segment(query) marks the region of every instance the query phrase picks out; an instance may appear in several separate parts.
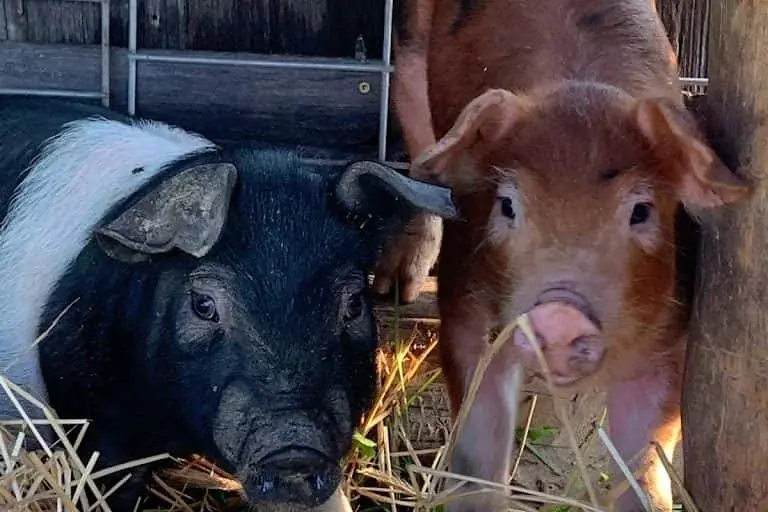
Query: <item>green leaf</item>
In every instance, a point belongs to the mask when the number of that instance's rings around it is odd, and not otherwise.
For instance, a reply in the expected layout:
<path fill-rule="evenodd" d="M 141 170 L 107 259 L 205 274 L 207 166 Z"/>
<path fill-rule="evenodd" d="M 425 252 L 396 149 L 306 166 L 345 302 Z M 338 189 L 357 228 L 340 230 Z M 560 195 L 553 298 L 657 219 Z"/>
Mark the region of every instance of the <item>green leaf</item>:
<path fill-rule="evenodd" d="M 528 440 L 532 442 L 538 441 L 548 437 L 554 437 L 557 433 L 557 428 L 550 426 L 541 426 L 543 427 L 534 428 L 530 429 L 528 435 Z"/>
<path fill-rule="evenodd" d="M 371 458 L 376 456 L 377 446 L 375 442 L 369 439 L 362 435 L 359 431 L 355 431 L 353 435 L 353 442 L 359 451 L 362 456 Z"/>

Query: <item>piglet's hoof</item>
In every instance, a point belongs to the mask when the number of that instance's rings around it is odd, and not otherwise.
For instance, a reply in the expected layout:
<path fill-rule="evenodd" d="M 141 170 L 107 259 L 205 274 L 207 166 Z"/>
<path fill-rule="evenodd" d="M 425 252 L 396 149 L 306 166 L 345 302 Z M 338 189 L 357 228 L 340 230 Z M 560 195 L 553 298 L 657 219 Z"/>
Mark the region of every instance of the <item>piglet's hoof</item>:
<path fill-rule="evenodd" d="M 395 283 L 399 281 L 400 291 L 400 302 L 405 303 L 410 303 L 416 300 L 427 277 L 429 272 L 436 262 L 439 253 L 442 236 L 442 220 L 438 217 L 427 214 L 420 214 L 413 218 L 407 225 L 404 231 L 396 236 L 388 245 L 377 266 L 373 288 L 378 295 L 387 295 L 394 292 Z"/>

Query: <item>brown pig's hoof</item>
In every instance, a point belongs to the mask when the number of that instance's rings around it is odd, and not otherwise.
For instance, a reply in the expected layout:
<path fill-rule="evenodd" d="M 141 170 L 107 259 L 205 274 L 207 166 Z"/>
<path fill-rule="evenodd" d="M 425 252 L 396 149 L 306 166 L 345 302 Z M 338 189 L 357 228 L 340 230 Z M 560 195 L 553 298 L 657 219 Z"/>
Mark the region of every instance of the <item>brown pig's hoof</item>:
<path fill-rule="evenodd" d="M 418 215 L 408 224 L 403 232 L 397 235 L 385 249 L 384 253 L 378 263 L 373 286 L 374 293 L 381 295 L 388 295 L 394 293 L 395 283 L 399 284 L 400 302 L 408 304 L 414 302 L 420 294 L 423 285 L 438 257 L 442 235 L 442 222 L 440 218 L 432 215 Z"/>

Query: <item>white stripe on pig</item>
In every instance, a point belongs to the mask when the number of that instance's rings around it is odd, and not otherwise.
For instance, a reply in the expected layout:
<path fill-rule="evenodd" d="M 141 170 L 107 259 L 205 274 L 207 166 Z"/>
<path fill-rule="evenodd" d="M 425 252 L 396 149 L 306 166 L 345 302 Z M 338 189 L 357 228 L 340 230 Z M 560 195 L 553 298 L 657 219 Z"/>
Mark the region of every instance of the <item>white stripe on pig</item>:
<path fill-rule="evenodd" d="M 171 162 L 185 156 L 215 147 L 214 143 L 195 134 L 157 122 L 137 121 L 130 124 L 95 117 L 68 123 L 58 134 L 47 141 L 39 155 L 31 164 L 15 193 L 0 232 L 0 288 L 2 309 L 0 320 L 0 372 L 41 399 L 47 398 L 39 368 L 37 350 L 28 350 L 38 335 L 38 329 L 45 330 L 48 326 L 38 325 L 47 300 L 55 285 L 88 242 L 93 229 L 111 207 L 137 190 Z M 19 416 L 0 390 L 0 419 L 6 415 Z M 143 172 L 133 173 L 136 168 L 142 168 Z"/>

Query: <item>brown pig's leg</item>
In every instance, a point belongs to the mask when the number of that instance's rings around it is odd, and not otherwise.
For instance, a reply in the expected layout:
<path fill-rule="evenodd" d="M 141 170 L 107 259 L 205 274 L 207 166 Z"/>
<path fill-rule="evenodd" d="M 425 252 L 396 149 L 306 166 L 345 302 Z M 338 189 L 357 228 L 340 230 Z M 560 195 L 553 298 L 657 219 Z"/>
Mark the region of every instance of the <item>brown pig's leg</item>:
<path fill-rule="evenodd" d="M 411 160 L 417 156 L 426 148 L 436 142 L 432 122 L 427 86 L 427 69 L 426 54 L 408 49 L 403 49 L 397 60 L 397 70 L 393 76 L 392 95 L 395 110 L 403 129 L 403 136 L 407 151 Z"/>
<path fill-rule="evenodd" d="M 513 374 L 509 351 L 501 350 L 486 371 L 465 423 L 463 424 L 451 462 L 451 472 L 479 478 L 498 483 L 506 484 L 509 476 L 515 429 L 514 418 L 517 397 L 510 392 L 514 387 Z M 469 387 L 478 361 L 487 345 L 486 330 L 488 323 L 484 315 L 479 312 L 454 316 L 448 311 L 442 321 L 440 343 L 443 366 L 449 390 L 453 419 L 458 414 L 463 398 Z M 498 509 L 503 504 L 503 498 L 497 493 L 487 492 L 479 496 L 450 502 L 446 508 L 451 512 L 486 511 Z M 458 492 L 465 492 L 478 489 L 466 485 Z"/>
<path fill-rule="evenodd" d="M 402 127 L 405 145 L 411 160 L 428 146 L 435 142 L 428 91 L 428 82 L 427 63 L 433 13 L 435 0 L 416 0 L 409 2 L 403 2 L 401 8 L 405 11 L 401 14 L 404 19 L 403 26 L 399 26 L 396 35 L 394 47 L 395 63 L 396 68 L 393 75 L 392 88 L 392 99 L 395 112 Z"/>
<path fill-rule="evenodd" d="M 681 427 L 680 410 L 681 384 L 680 365 L 666 360 L 663 364 L 653 365 L 652 371 L 634 379 L 612 384 L 608 391 L 608 408 L 610 437 L 623 459 L 628 462 L 640 452 L 631 468 L 634 472 L 640 467 L 645 467 L 639 474 L 638 481 L 650 496 L 654 511 L 672 511 L 672 496 L 670 479 L 650 441 L 657 441 L 663 449 L 667 458 L 671 461 L 676 446 L 680 439 Z M 635 492 L 630 487 L 615 503 L 615 512 L 631 512 L 644 510 Z M 623 480 L 619 470 L 614 468 L 618 481 Z"/>

